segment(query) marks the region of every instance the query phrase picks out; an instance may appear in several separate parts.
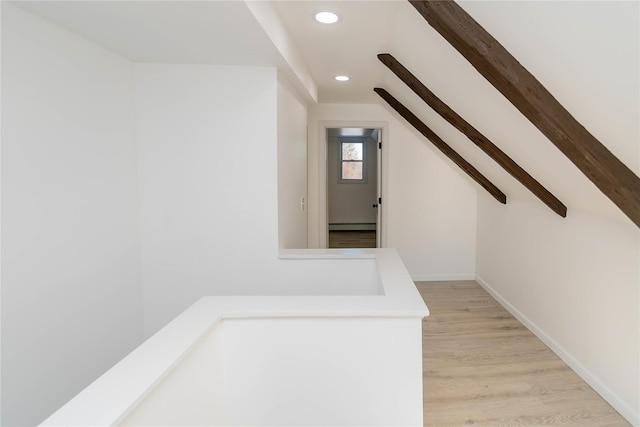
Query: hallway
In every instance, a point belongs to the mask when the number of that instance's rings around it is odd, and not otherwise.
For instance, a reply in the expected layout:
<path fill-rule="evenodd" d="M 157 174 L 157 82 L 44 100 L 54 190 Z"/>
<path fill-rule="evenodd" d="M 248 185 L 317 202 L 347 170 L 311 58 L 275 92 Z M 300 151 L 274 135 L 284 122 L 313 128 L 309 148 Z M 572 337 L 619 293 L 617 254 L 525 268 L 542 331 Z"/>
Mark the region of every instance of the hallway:
<path fill-rule="evenodd" d="M 454 281 L 450 282 L 415 282 L 430 311 L 430 315 L 423 322 L 424 425 L 437 427 L 473 425 L 484 426 L 528 426 L 551 425 L 576 426 L 629 426 L 626 420 L 620 415 L 546 346 L 474 281 Z"/>

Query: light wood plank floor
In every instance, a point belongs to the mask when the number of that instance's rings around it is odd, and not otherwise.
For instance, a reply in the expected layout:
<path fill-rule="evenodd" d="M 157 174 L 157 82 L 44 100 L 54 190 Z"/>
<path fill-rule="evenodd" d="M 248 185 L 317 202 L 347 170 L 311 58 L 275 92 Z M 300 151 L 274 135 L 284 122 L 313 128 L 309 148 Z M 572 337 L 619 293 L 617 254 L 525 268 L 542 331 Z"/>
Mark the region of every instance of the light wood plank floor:
<path fill-rule="evenodd" d="M 417 287 L 429 307 L 430 315 L 423 323 L 424 426 L 479 426 L 546 426 L 551 425 L 574 426 L 630 426 L 622 417 L 547 347 L 474 281 L 451 282 L 416 282 Z"/>

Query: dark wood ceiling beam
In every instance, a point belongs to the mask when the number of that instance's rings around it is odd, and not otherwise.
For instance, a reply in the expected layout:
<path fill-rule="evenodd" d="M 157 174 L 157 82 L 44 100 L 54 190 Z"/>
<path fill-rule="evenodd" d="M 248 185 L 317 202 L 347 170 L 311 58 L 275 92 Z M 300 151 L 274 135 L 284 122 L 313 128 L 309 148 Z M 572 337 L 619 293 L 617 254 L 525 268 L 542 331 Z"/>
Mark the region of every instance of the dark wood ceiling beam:
<path fill-rule="evenodd" d="M 417 130 L 429 140 L 442 152 L 496 199 L 501 203 L 506 204 L 506 195 L 485 177 L 479 171 L 463 158 L 408 109 L 383 88 L 374 88 L 374 91 L 381 97 L 406 120 Z"/>
<path fill-rule="evenodd" d="M 530 73 L 496 40 L 454 1 L 420 1 L 408 0 L 433 28 L 437 31 L 457 50 L 497 89 L 555 145 L 609 198 L 640 228 L 640 178 L 636 175 L 591 134 L 551 95 L 541 83 Z"/>
<path fill-rule="evenodd" d="M 384 64 L 422 99 L 426 103 L 443 118 L 466 136 L 510 174 L 521 183 L 557 214 L 563 217 L 567 216 L 567 209 L 565 205 L 522 168 L 504 152 L 442 101 L 395 58 L 391 54 L 383 53 L 378 55 L 379 60 Z"/>

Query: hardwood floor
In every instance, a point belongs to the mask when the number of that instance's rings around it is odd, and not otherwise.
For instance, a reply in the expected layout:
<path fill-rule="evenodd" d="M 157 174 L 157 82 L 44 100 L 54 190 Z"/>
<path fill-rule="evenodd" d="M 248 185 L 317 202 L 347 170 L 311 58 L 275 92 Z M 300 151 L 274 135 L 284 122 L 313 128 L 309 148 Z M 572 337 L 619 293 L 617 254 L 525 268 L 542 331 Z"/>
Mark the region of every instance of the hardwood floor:
<path fill-rule="evenodd" d="M 430 316 L 423 321 L 424 425 L 441 427 L 476 426 L 630 426 L 621 416 L 547 347 L 474 281 L 450 282 L 415 282 L 430 311 Z"/>
<path fill-rule="evenodd" d="M 363 231 L 329 231 L 329 248 L 376 248 L 376 230 L 365 230 Z"/>

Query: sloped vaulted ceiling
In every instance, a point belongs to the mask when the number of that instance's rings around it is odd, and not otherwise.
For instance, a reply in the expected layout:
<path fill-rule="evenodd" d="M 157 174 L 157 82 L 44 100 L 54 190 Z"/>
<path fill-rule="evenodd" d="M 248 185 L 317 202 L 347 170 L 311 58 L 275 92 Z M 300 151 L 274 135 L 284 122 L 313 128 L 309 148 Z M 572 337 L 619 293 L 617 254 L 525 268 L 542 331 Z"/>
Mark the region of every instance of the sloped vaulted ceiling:
<path fill-rule="evenodd" d="M 530 73 L 494 38 L 453 1 L 411 1 L 411 3 L 430 25 L 434 28 L 457 50 L 498 90 L 555 145 L 612 201 L 640 228 L 640 179 L 572 116 L 534 76 Z"/>
<path fill-rule="evenodd" d="M 465 120 L 441 100 L 390 54 L 383 53 L 378 55 L 379 59 L 422 99 L 428 105 L 443 118 L 467 137 L 506 171 L 508 172 L 560 216 L 566 217 L 566 206 L 554 196 L 499 148 L 472 125 Z"/>
<path fill-rule="evenodd" d="M 506 40 L 505 45 L 539 79 L 576 118 L 634 171 L 638 172 L 638 68 L 637 23 L 630 22 L 623 33 L 616 27 L 625 12 L 638 17 L 620 3 L 508 2 L 473 2 L 461 4 L 472 14 L 477 11 L 480 24 L 494 28 L 497 38 Z M 430 86 L 451 106 L 504 150 L 568 206 L 570 216 L 571 208 L 582 208 L 621 217 L 610 201 L 536 129 L 456 51 L 445 41 L 434 36 L 432 28 L 418 29 L 414 17 L 408 15 L 405 27 L 414 30 L 410 36 L 403 31 L 397 35 L 405 41 L 393 43 L 401 52 L 395 55 L 402 57 L 421 78 L 431 82 Z M 463 144 L 463 140 L 429 112 L 423 112 L 436 129 L 459 150 L 508 193 L 527 197 L 519 188 L 509 189 L 512 180 L 491 176 L 495 173 L 486 160 Z M 420 46 L 423 54 L 419 55 L 407 43 L 421 38 L 430 41 Z M 626 87 L 612 82 L 619 77 L 625 81 Z"/>
<path fill-rule="evenodd" d="M 530 192 L 423 102 L 377 59 L 377 54 L 387 52 L 392 54 L 444 102 L 480 131 L 567 206 L 570 217 L 572 209 L 581 209 L 623 221 L 630 221 L 598 188 L 436 31 L 427 24 L 408 1 L 271 1 L 318 87 L 318 101 L 324 103 L 385 104 L 373 91 L 373 87 L 383 87 L 396 97 L 454 149 L 510 197 L 535 198 Z M 542 2 L 538 1 L 458 1 L 459 5 L 524 65 L 575 118 L 609 150 L 636 174 L 640 174 L 640 81 L 639 2 L 609 1 Z M 165 2 L 17 1 L 19 5 L 62 25 L 134 61 L 206 63 L 286 67 L 269 37 L 250 13 L 250 4 L 239 2 Z M 339 13 L 340 20 L 335 26 L 324 26 L 313 21 L 313 13 L 321 9 L 331 9 Z M 352 75 L 348 83 L 336 83 L 332 76 L 343 73 Z"/>
<path fill-rule="evenodd" d="M 320 102 L 381 103 L 363 91 L 375 86 L 384 87 L 405 105 L 450 145 L 508 195 L 530 198 L 534 196 L 428 107 L 389 71 L 371 61 L 372 53 L 390 52 L 439 97 L 510 156 L 567 206 L 570 213 L 575 208 L 591 211 L 625 221 L 629 219 L 543 135 L 461 56 L 443 37 L 430 27 L 408 2 L 394 2 L 278 2 L 277 6 L 292 34 L 298 41 L 318 82 Z M 513 54 L 560 102 L 581 123 L 635 174 L 640 170 L 638 59 L 638 4 L 626 2 L 494 2 L 457 2 Z M 310 19 L 314 10 L 328 7 L 342 14 L 336 29 L 314 26 Z M 330 79 L 336 73 L 352 73 L 351 86 L 337 84 Z"/>

